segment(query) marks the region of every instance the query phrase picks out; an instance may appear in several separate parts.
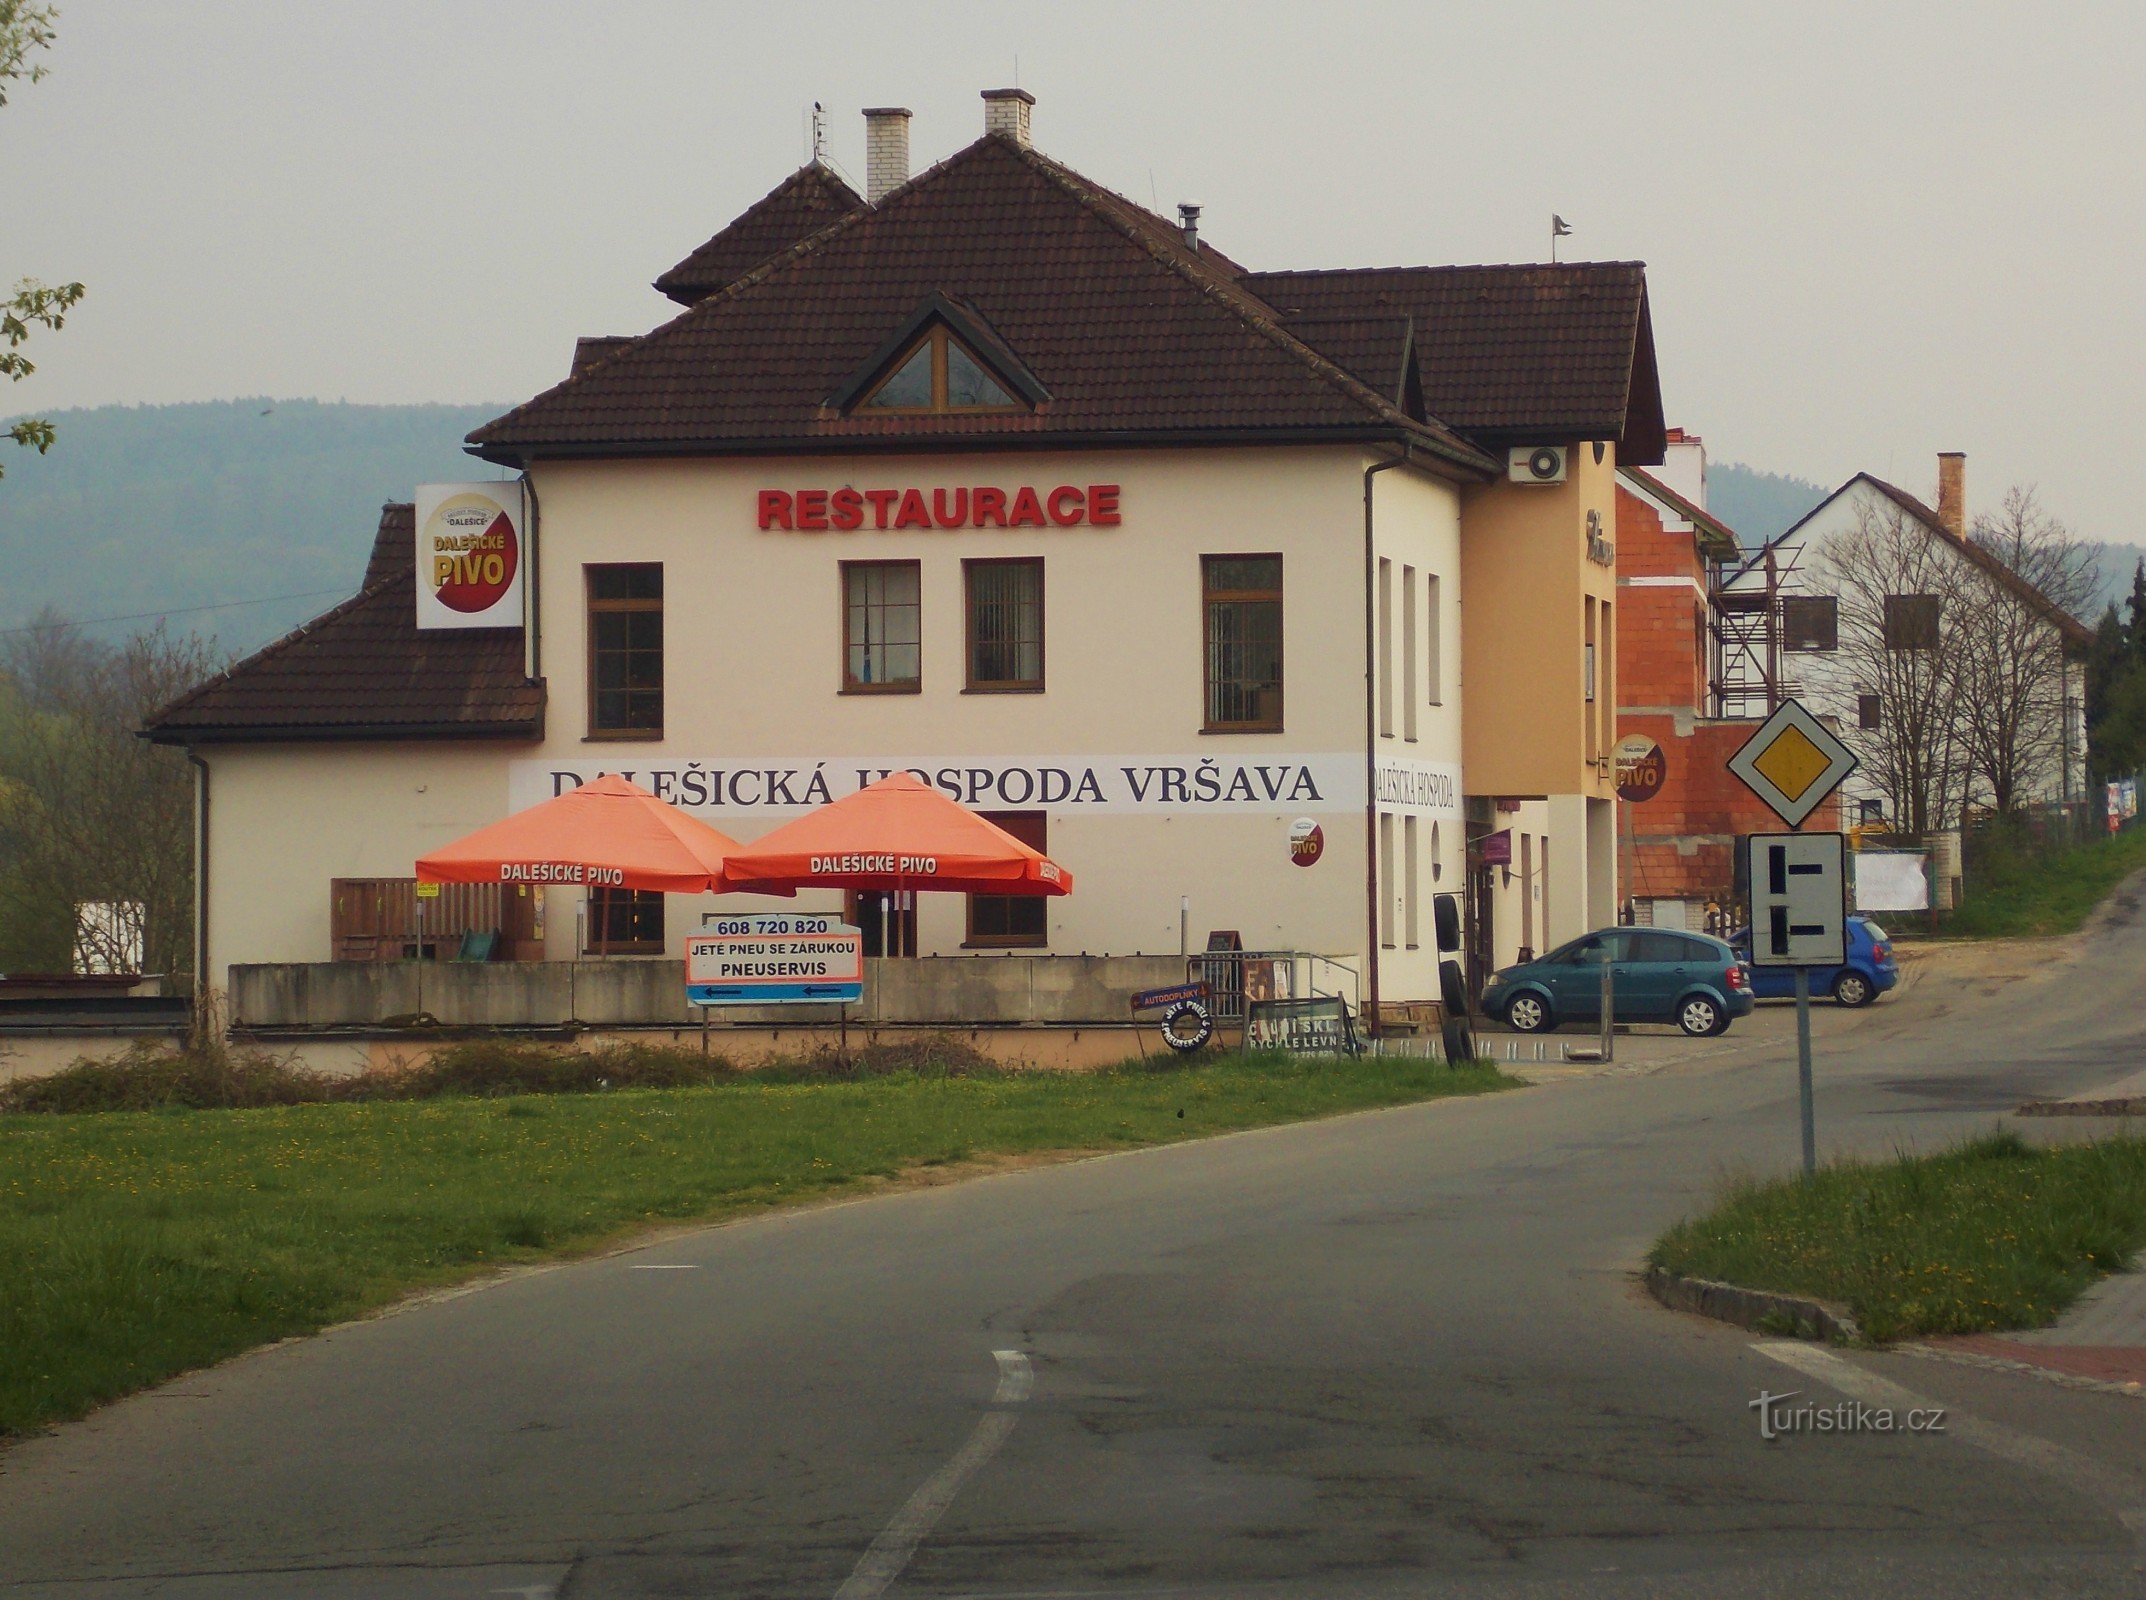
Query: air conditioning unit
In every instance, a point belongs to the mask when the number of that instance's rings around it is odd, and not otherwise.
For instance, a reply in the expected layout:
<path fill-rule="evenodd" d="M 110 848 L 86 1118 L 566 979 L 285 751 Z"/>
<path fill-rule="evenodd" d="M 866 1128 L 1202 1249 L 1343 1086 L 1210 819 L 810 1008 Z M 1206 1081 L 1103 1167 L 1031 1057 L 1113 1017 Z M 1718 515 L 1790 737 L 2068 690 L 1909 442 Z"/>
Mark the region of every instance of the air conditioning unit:
<path fill-rule="evenodd" d="M 1567 474 L 1567 449 L 1559 446 L 1516 447 L 1509 451 L 1508 475 L 1511 482 L 1552 486 L 1564 482 Z"/>

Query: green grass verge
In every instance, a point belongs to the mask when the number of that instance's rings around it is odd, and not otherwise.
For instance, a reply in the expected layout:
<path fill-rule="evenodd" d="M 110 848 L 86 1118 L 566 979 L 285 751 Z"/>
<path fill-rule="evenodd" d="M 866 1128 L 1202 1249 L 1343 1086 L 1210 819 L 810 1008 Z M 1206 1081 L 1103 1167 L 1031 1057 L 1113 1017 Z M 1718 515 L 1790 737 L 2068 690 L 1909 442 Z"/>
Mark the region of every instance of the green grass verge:
<path fill-rule="evenodd" d="M 1966 900 L 1958 910 L 1939 916 L 1940 936 L 1980 938 L 2051 935 L 2074 931 L 2122 879 L 2146 866 L 2146 828 L 2135 828 L 2070 849 L 2044 854 L 2022 849 L 1985 851 L 1968 883 Z M 1901 914 L 1901 929 L 1913 936 L 1915 914 Z"/>
<path fill-rule="evenodd" d="M 582 1250 L 659 1221 L 709 1218 L 826 1194 L 870 1178 L 987 1155 L 1127 1147 L 1514 1085 L 1496 1070 L 1388 1058 L 1342 1063 L 1268 1055 L 1223 1058 L 1197 1067 L 963 1076 L 902 1072 L 854 1081 L 735 1081 L 708 1087 L 559 1095 L 65 1115 L 0 1115 L 0 1436 L 71 1417 L 113 1397 L 279 1337 L 305 1333 L 497 1266 Z"/>
<path fill-rule="evenodd" d="M 2042 1149 L 2005 1131 L 1936 1154 L 1827 1166 L 1811 1178 L 1736 1185 L 1713 1211 L 1669 1230 L 1651 1251 L 1650 1262 L 1678 1274 L 1845 1304 L 1872 1340 L 2045 1326 L 2099 1277 L 2123 1268 L 2146 1243 L 2146 1139 L 2128 1138 Z"/>

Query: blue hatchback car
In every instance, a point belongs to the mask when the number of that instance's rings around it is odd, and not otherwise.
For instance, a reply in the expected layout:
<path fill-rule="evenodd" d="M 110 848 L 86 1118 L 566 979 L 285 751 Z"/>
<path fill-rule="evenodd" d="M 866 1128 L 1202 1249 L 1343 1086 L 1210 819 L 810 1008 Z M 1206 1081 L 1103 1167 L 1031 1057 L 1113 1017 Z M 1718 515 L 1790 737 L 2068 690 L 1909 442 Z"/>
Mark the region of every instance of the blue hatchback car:
<path fill-rule="evenodd" d="M 1544 1031 L 1565 1022 L 1600 1023 L 1602 966 L 1610 964 L 1615 1020 L 1673 1022 L 1689 1035 L 1724 1033 L 1733 1018 L 1749 1015 L 1753 1004 L 1750 971 L 1727 943 L 1709 936 L 1659 929 L 1617 927 L 1589 933 L 1533 961 L 1500 970 L 1487 979 L 1482 999 L 1484 1009 L 1520 1032 Z"/>
<path fill-rule="evenodd" d="M 1852 913 L 1847 919 L 1847 962 L 1838 967 L 1810 968 L 1810 985 L 1813 995 L 1830 994 L 1837 1003 L 1850 1007 L 1866 1006 L 1898 984 L 1899 975 L 1890 939 L 1883 928 L 1867 916 Z M 1754 992 L 1758 998 L 1788 998 L 1794 995 L 1794 969 L 1782 967 L 1753 967 Z M 1750 929 L 1743 928 L 1730 936 L 1741 960 L 1751 962 Z"/>

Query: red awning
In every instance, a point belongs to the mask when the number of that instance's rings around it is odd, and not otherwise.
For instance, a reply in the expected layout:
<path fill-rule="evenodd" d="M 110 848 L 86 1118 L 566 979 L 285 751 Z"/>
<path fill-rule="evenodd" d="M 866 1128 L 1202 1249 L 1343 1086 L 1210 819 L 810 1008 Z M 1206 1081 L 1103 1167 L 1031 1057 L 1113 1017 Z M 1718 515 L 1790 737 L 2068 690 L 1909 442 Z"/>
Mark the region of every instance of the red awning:
<path fill-rule="evenodd" d="M 1040 852 L 905 772 L 897 773 L 777 829 L 754 844 L 732 849 L 725 868 L 738 889 L 826 887 L 925 890 L 1011 895 L 1063 895 L 1071 892 L 1072 875 Z"/>
<path fill-rule="evenodd" d="M 648 890 L 682 893 L 726 892 L 725 860 L 742 849 L 733 839 L 623 778 L 607 775 L 479 830 L 420 859 L 416 865 L 419 881 L 508 883 Z"/>

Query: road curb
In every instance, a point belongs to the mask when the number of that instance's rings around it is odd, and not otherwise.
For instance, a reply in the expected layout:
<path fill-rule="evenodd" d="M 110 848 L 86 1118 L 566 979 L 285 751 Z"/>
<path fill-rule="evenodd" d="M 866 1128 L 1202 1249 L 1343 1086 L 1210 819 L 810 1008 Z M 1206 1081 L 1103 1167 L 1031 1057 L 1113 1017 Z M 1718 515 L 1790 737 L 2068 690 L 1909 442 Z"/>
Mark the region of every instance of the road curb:
<path fill-rule="evenodd" d="M 1644 1286 L 1657 1301 L 1671 1309 L 1687 1311 L 1762 1332 L 1792 1332 L 1796 1337 L 1844 1343 L 1861 1343 L 1861 1332 L 1852 1315 L 1842 1308 L 1815 1299 L 1751 1289 L 1720 1282 L 1681 1276 L 1651 1265 L 1643 1273 Z"/>
<path fill-rule="evenodd" d="M 2146 1097 L 2093 1100 L 2031 1101 L 2020 1105 L 2014 1114 L 2025 1117 L 2086 1116 L 2146 1116 Z"/>

